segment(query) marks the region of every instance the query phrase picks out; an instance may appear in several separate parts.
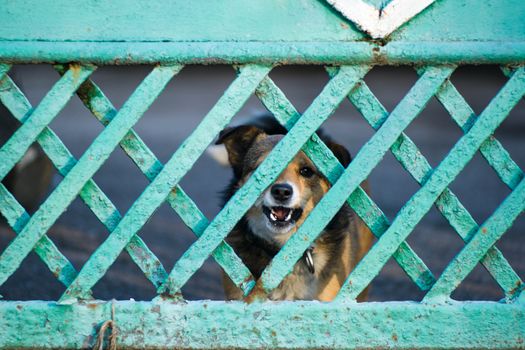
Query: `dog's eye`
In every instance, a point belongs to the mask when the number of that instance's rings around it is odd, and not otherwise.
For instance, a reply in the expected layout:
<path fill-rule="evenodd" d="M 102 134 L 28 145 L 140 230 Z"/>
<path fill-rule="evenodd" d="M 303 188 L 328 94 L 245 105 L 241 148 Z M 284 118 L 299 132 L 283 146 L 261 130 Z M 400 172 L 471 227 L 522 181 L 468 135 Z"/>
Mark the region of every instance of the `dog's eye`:
<path fill-rule="evenodd" d="M 302 177 L 308 178 L 312 177 L 315 173 L 313 169 L 309 167 L 305 166 L 300 169 L 300 173 Z"/>

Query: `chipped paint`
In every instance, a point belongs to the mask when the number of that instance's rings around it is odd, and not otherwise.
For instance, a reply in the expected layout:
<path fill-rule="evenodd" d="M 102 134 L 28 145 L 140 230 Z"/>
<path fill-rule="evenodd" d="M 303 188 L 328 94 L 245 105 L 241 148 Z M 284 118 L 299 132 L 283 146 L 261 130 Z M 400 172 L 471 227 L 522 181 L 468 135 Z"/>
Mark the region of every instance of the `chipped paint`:
<path fill-rule="evenodd" d="M 289 349 L 428 349 L 432 348 L 447 349 L 467 348 L 474 349 L 506 349 L 522 347 L 525 331 L 522 326 L 525 321 L 525 308 L 518 304 L 504 304 L 493 302 L 456 302 L 438 306 L 407 302 L 361 303 L 275 302 L 246 304 L 241 302 L 197 301 L 183 303 L 118 301 L 81 303 L 66 306 L 50 302 L 33 301 L 29 302 L 5 302 L 0 312 L 0 348 L 54 348 L 59 349 L 90 348 L 94 345 L 96 332 L 104 321 L 113 320 L 118 329 L 117 347 L 129 349 L 266 349 L 270 348 Z M 19 334 L 32 334 L 21 338 Z M 112 317 L 112 305 L 116 311 Z"/>

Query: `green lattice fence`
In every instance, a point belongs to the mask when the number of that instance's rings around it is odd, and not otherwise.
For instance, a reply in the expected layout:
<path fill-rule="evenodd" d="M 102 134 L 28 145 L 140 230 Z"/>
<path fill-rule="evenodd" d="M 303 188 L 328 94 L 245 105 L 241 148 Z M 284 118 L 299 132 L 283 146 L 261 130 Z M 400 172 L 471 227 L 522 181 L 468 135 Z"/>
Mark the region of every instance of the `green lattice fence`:
<path fill-rule="evenodd" d="M 410 30 L 427 37 L 436 23 L 448 23 L 450 1 L 437 1 L 389 42 L 343 38 L 360 32 L 324 2 L 308 1 L 286 5 L 304 10 L 303 14 L 274 13 L 279 1 L 245 6 L 232 1 L 219 5 L 178 5 L 184 15 L 211 14 L 210 9 L 236 8 L 230 16 L 241 24 L 234 31 L 213 32 L 221 23 L 209 18 L 202 42 L 195 42 L 190 33 L 198 23 L 171 26 L 157 20 L 162 30 L 156 40 L 117 40 L 119 35 L 138 35 L 129 27 L 130 19 L 121 20 L 122 29 L 109 40 L 106 31 L 95 31 L 101 10 L 95 1 L 81 5 L 96 33 L 85 34 L 82 19 L 71 33 L 54 32 L 49 19 L 56 8 L 70 9 L 66 3 L 38 5 L 26 1 L 0 9 L 0 16 L 10 24 L 0 31 L 0 101 L 21 124 L 0 150 L 0 178 L 4 178 L 36 140 L 64 178 L 31 217 L 4 186 L 0 184 L 0 211 L 17 235 L 0 256 L 0 286 L 14 273 L 30 252 L 35 251 L 66 289 L 57 302 L 29 301 L 0 301 L 0 348 L 90 348 L 102 323 L 111 319 L 118 327 L 117 343 L 122 347 L 181 348 L 385 348 L 507 348 L 524 346 L 525 326 L 523 282 L 495 245 L 525 208 L 525 185 L 523 173 L 493 133 L 525 93 L 524 26 L 509 10 L 494 14 L 492 9 L 513 5 L 516 14 L 525 12 L 523 3 L 510 1 L 481 5 L 459 0 L 467 9 L 457 11 L 473 22 L 467 11 L 477 8 L 496 34 L 479 29 L 476 36 L 488 39 L 481 43 L 464 34 L 457 41 L 405 40 Z M 190 302 L 182 300 L 180 290 L 210 255 L 247 296 L 261 296 L 277 287 L 345 201 L 352 207 L 379 240 L 351 274 L 334 302 Z M 289 132 L 215 218 L 209 221 L 178 183 L 253 93 Z M 249 208 L 301 149 L 334 185 L 256 281 L 224 239 Z M 164 165 L 132 129 L 170 80 L 188 63 L 210 63 L 234 64 L 238 75 L 204 118 Z M 50 228 L 76 197 L 80 197 L 111 233 L 78 272 L 47 236 Z M 485 222 L 478 224 L 448 186 L 478 151 L 512 192 Z M 405 240 L 434 204 L 466 244 L 437 279 Z M 346 98 L 376 131 L 345 170 L 314 132 Z M 439 165 L 433 168 L 404 131 L 435 95 L 463 133 Z M 198 238 L 172 268 L 166 269 L 137 233 L 165 200 Z M 421 186 L 391 221 L 359 186 L 389 151 Z M 116 147 L 121 147 L 151 182 L 123 216 L 92 178 Z M 159 293 L 157 298 L 148 302 L 91 300 L 91 290 L 125 249 Z M 448 78 L 460 64 L 489 62 L 501 65 L 508 79 L 481 114 L 476 114 Z M 301 115 L 267 74 L 278 64 L 323 64 L 331 79 Z M 78 160 L 73 156 L 49 125 L 75 93 L 105 127 Z M 425 295 L 422 302 L 358 303 L 354 301 L 392 257 Z M 402 63 L 413 66 L 420 78 L 389 114 L 362 79 L 374 65 Z M 90 78 L 97 65 L 123 63 L 151 63 L 152 69 L 119 110 Z M 11 64 L 31 61 L 52 63 L 62 76 L 37 106 L 32 106 L 8 75 Z M 456 302 L 449 296 L 480 261 L 506 294 L 502 302 Z M 264 18 L 278 17 L 271 23 L 280 29 L 292 26 L 279 20 L 310 20 L 313 26 L 302 33 L 283 34 L 284 44 L 265 38 L 272 29 L 263 23 L 242 28 L 242 16 L 255 9 Z M 21 31 L 31 18 L 28 14 L 41 14 L 46 21 L 37 21 L 34 29 Z M 163 20 L 162 5 L 154 3 L 147 7 Z M 54 22 L 69 28 L 68 10 Z M 346 28 L 323 27 L 325 21 L 345 22 Z M 260 40 L 238 40 L 260 30 Z M 140 14 L 144 6 L 135 2 L 129 11 Z M 136 16 L 132 18 L 148 29 L 153 24 Z M 167 13 L 176 16 L 176 5 L 165 5 Z M 164 40 L 162 35 L 174 35 L 174 40 Z M 220 40 L 220 34 L 232 40 Z"/>

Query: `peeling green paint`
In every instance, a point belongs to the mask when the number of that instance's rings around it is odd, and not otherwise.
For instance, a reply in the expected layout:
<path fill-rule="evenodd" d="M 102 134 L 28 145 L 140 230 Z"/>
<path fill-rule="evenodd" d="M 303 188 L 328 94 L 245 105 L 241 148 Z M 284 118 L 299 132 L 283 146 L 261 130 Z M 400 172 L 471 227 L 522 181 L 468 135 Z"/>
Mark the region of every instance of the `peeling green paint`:
<path fill-rule="evenodd" d="M 29 42 L 0 41 L 0 61 L 16 63 L 66 63 L 74 61 L 87 62 L 100 65 L 107 64 L 245 64 L 253 63 L 262 64 L 327 64 L 332 65 L 371 64 L 381 65 L 394 64 L 519 64 L 525 61 L 525 41 L 485 42 L 390 42 L 384 46 L 376 43 L 363 41 L 337 42 L 249 42 L 164 42 L 159 48 L 159 43 L 143 42 Z"/>
<path fill-rule="evenodd" d="M 0 256 L 0 283 L 2 283 L 12 274 L 38 241 L 77 195 L 85 184 L 94 174 L 118 144 L 128 129 L 136 123 L 142 114 L 158 95 L 169 80 L 181 67 L 157 68 L 147 77 L 120 111 L 111 124 L 99 135 L 72 169 L 31 218 L 27 224 Z M 36 109 L 31 116 L 17 131 L 14 135 L 0 150 L 0 155 L 4 156 L 2 150 L 6 152 L 5 159 L 9 161 L 19 158 L 24 154 L 19 151 L 23 146 L 14 143 L 15 135 L 21 135 L 20 138 L 27 148 L 57 113 L 56 109 L 46 115 L 44 112 L 38 114 Z M 61 82 L 68 83 L 71 79 L 77 83 L 76 87 L 63 93 L 65 97 L 72 94 L 88 74 L 83 74 L 76 78 L 66 73 L 55 86 L 61 87 Z M 41 121 L 41 115 L 50 117 L 47 123 Z M 8 169 L 7 162 L 0 165 L 0 169 Z M 17 149 L 11 153 L 7 152 L 12 146 Z M 47 96 L 58 96 L 57 91 Z M 89 74 L 93 70 L 86 70 Z M 39 106 L 43 106 L 43 100 Z"/>
<path fill-rule="evenodd" d="M 130 130 L 120 144 L 122 148 L 151 182 L 159 174 L 163 166 L 157 158 L 134 131 Z M 179 215 L 183 222 L 199 237 L 208 224 L 208 220 L 191 199 L 178 184 L 167 196 L 167 201 L 170 205 Z M 111 103 L 95 83 L 88 79 L 80 88 L 77 93 L 88 109 L 106 126 L 118 113 Z M 153 277 L 152 282 L 157 289 L 167 277 L 167 273 L 160 262 L 149 250 L 138 236 L 135 234 L 126 248 L 135 262 L 142 268 L 143 265 L 155 267 L 145 275 Z M 227 244 L 223 242 L 213 254 L 219 264 L 229 275 L 236 284 L 243 289 L 253 278 L 248 270 Z M 93 194 L 86 199 L 88 206 L 93 203 L 96 207 L 101 200 Z M 121 218 L 117 211 L 118 216 L 115 223 L 107 229 L 113 231 Z M 64 72 L 64 67 L 57 66 L 58 72 Z M 114 208 L 112 204 L 105 205 Z"/>
<path fill-rule="evenodd" d="M 504 86 L 479 117 L 472 128 L 459 140 L 450 152 L 435 170 L 425 184 L 403 207 L 392 224 L 382 237 L 372 248 L 350 275 L 340 293 L 339 297 L 355 298 L 370 282 L 386 262 L 389 256 L 408 235 L 437 198 L 463 168 L 483 143 L 503 120 L 518 101 L 522 98 L 525 91 L 525 70 L 521 67 Z"/>
<path fill-rule="evenodd" d="M 112 319 L 111 308 L 115 308 L 114 320 L 118 329 L 117 342 L 119 348 L 142 349 L 174 348 L 179 349 L 266 349 L 270 348 L 287 349 L 416 349 L 438 348 L 443 349 L 507 349 L 523 347 L 524 332 L 525 310 L 521 304 L 503 304 L 492 302 L 454 302 L 437 306 L 408 302 L 360 303 L 277 302 L 247 304 L 240 302 L 198 301 L 184 303 L 113 301 L 59 305 L 55 303 L 34 301 L 30 302 L 5 302 L 0 312 L 0 348 L 54 348 L 58 349 L 91 348 L 94 344 L 96 332 L 102 323 Z"/>
<path fill-rule="evenodd" d="M 95 69 L 95 67 L 71 66 L 67 73 L 55 84 L 42 100 L 37 108 L 33 111 L 28 119 L 12 136 L 0 149 L 0 157 L 3 161 L 0 164 L 0 179 L 3 179 L 13 167 L 23 156 L 31 144 L 42 131 L 56 116 L 69 100 L 79 86 Z"/>
<path fill-rule="evenodd" d="M 85 291 L 89 289 L 97 282 L 116 259 L 127 243 L 140 228 L 145 224 L 147 220 L 166 198 L 171 190 L 191 167 L 198 157 L 226 125 L 236 112 L 240 109 L 262 78 L 270 71 L 271 67 L 255 66 L 248 66 L 243 68 L 243 74 L 238 77 L 191 135 L 179 148 L 156 177 L 132 206 L 108 238 L 87 261 L 77 277 L 60 298 L 62 302 L 71 302 Z M 114 121 L 107 127 L 111 127 Z M 211 253 L 206 255 L 206 259 Z"/>
<path fill-rule="evenodd" d="M 496 242 L 512 225 L 514 221 L 525 209 L 525 180 L 522 180 L 516 188 L 503 202 L 500 206 L 479 228 L 472 238 L 462 250 L 447 267 L 436 283 L 426 295 L 424 301 L 432 300 L 436 298 L 447 298 L 459 284 L 472 270 L 475 266 L 487 253 L 487 252 Z M 520 293 L 523 287 L 522 284 L 514 284 L 514 289 Z"/>
<path fill-rule="evenodd" d="M 79 195 L 93 211 L 99 220 L 111 231 L 120 219 L 120 215 L 117 209 L 91 178 L 81 191 Z M 46 127 L 36 140 L 61 174 L 65 177 L 77 161 L 52 130 Z M 0 83 L 0 100 L 11 112 L 14 117 L 23 122 L 27 119 L 32 109 L 27 99 L 7 76 Z M 44 260 L 51 270 L 64 285 L 68 286 L 77 274 L 76 270 L 48 239 L 45 235 L 35 246 L 36 253 L 41 255 L 40 245 L 45 245 L 44 251 L 52 252 L 56 257 Z M 138 262 L 153 260 L 150 265 L 143 264 L 139 266 L 155 285 L 157 280 L 163 280 L 162 273 L 166 274 L 157 258 L 156 259 L 138 236 L 133 243 L 134 249 L 127 249 L 131 257 Z M 6 193 L 5 187 L 1 186 L 0 190 L 4 192 L 2 199 L 10 202 L 8 206 L 0 206 L 0 210 L 9 221 L 14 230 L 19 233 L 28 222 L 29 216 L 10 194 Z M 145 259 L 136 259 L 136 251 L 140 247 L 141 257 L 149 257 Z M 7 213 L 2 209 L 7 208 L 16 208 L 13 213 Z M 60 265 L 54 266 L 55 260 Z M 158 267 L 150 270 L 149 266 Z"/>

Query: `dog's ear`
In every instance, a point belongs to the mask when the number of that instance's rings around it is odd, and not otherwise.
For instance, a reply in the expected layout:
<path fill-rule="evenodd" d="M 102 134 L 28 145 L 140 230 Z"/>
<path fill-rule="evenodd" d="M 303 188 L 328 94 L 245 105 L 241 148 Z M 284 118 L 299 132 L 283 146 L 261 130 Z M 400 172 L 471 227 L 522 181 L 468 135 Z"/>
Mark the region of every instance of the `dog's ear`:
<path fill-rule="evenodd" d="M 343 146 L 334 142 L 330 141 L 325 142 L 328 148 L 333 152 L 335 156 L 339 161 L 345 168 L 348 166 L 352 159 L 350 154 L 348 150 Z"/>
<path fill-rule="evenodd" d="M 220 133 L 216 144 L 224 144 L 228 154 L 228 158 L 234 172 L 235 176 L 240 177 L 242 176 L 244 158 L 247 152 L 257 137 L 257 136 L 265 134 L 262 130 L 254 126 L 248 125 L 244 125 L 242 126 L 226 128 Z"/>

